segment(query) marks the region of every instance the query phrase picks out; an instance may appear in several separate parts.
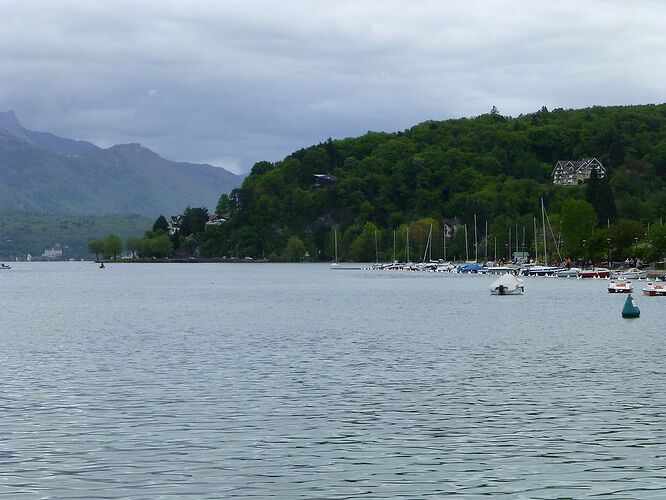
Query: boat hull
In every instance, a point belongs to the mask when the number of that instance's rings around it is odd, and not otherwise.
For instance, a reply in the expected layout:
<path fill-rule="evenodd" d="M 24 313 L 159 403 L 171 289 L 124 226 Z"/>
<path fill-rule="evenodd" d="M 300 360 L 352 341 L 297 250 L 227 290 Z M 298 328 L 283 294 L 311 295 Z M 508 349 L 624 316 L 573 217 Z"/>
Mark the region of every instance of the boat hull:
<path fill-rule="evenodd" d="M 580 271 L 577 276 L 577 278 L 582 279 L 601 278 L 606 279 L 610 278 L 611 271 L 609 269 L 599 268 L 600 269 L 588 270 Z"/>

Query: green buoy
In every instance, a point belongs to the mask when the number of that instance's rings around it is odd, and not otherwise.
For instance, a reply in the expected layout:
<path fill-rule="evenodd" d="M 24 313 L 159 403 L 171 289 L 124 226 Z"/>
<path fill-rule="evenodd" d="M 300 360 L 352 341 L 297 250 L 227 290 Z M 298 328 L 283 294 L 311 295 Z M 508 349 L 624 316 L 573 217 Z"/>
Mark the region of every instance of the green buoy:
<path fill-rule="evenodd" d="M 631 294 L 629 294 L 626 300 L 622 310 L 622 318 L 638 318 L 640 315 L 640 310 L 632 298 Z"/>

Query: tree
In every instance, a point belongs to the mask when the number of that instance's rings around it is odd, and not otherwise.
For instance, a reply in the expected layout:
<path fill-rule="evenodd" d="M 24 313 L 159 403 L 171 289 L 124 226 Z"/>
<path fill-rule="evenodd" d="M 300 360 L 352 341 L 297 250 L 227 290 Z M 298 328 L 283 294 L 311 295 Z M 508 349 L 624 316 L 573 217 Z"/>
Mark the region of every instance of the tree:
<path fill-rule="evenodd" d="M 216 206 L 215 214 L 222 217 L 228 217 L 231 212 L 232 204 L 228 194 L 224 193 L 220 196 Z"/>
<path fill-rule="evenodd" d="M 191 234 L 204 233 L 206 224 L 208 220 L 208 210 L 204 207 L 192 207 L 188 206 L 184 212 L 180 230 L 181 234 L 185 238 Z"/>
<path fill-rule="evenodd" d="M 588 242 L 593 231 L 597 225 L 597 216 L 591 204 L 583 200 L 567 199 L 563 204 L 560 213 L 561 231 L 565 246 L 570 254 L 583 257 L 584 247 L 583 241 Z"/>
<path fill-rule="evenodd" d="M 182 244 L 182 248 L 187 252 L 189 256 L 192 256 L 196 251 L 198 244 L 198 240 L 196 234 L 190 234 L 183 240 Z"/>
<path fill-rule="evenodd" d="M 290 237 L 288 241 L 284 251 L 282 255 L 283 260 L 294 262 L 299 262 L 303 260 L 307 251 L 304 243 L 299 237 L 294 235 L 295 236 Z"/>
<path fill-rule="evenodd" d="M 364 226 L 362 231 L 352 242 L 349 249 L 350 255 L 353 260 L 357 262 L 368 262 L 375 261 L 377 228 L 374 223 L 368 222 Z"/>
<path fill-rule="evenodd" d="M 652 224 L 648 234 L 648 238 L 656 257 L 663 259 L 666 255 L 666 225 L 660 224 Z"/>
<path fill-rule="evenodd" d="M 114 260 L 116 260 L 118 255 L 122 252 L 122 241 L 120 237 L 113 234 L 109 234 L 103 241 L 103 248 L 102 252 L 105 258 L 109 258 L 113 257 Z"/>
<path fill-rule="evenodd" d="M 95 261 L 99 260 L 99 254 L 103 252 L 104 250 L 104 242 L 101 240 L 93 240 L 88 243 L 88 248 L 90 252 L 95 254 Z"/>
<path fill-rule="evenodd" d="M 169 229 L 169 227 L 168 223 L 166 219 L 163 215 L 160 215 L 156 220 L 153 225 L 152 228 L 154 232 L 158 232 L 159 231 L 167 233 Z"/>
<path fill-rule="evenodd" d="M 617 211 L 614 196 L 610 187 L 608 176 L 602 178 L 598 177 L 597 169 L 592 169 L 590 178 L 586 188 L 586 199 L 593 207 L 598 216 L 599 220 L 604 221 L 613 221 L 617 215 Z"/>
<path fill-rule="evenodd" d="M 126 241 L 126 249 L 131 252 L 132 256 L 132 259 L 134 259 L 141 246 L 141 242 L 142 238 L 138 237 L 128 237 Z"/>

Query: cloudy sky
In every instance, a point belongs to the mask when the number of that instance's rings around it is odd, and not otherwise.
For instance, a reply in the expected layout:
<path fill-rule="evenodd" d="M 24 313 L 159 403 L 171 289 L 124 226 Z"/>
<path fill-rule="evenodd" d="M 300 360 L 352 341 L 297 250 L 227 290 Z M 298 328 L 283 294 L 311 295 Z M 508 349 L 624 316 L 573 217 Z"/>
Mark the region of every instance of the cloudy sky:
<path fill-rule="evenodd" d="M 91 141 L 104 147 L 123 142 L 139 142 L 170 159 L 213 163 L 237 172 L 245 172 L 258 160 L 276 161 L 295 150 L 327 139 L 360 135 L 369 130 L 399 131 L 425 120 L 479 115 L 496 105 L 502 114 L 513 116 L 547 108 L 664 102 L 666 63 L 666 2 L 598 0 L 522 1 L 496 0 L 291 0 L 284 2 L 253 0 L 66 1 L 0 0 L 0 110 L 14 109 L 25 127 Z"/>

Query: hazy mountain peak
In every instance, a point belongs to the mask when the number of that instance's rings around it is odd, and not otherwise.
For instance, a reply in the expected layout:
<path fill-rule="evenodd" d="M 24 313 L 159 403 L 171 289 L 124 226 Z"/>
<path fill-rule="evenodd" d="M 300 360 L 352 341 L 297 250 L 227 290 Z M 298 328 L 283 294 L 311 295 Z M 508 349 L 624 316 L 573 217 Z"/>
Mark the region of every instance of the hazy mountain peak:
<path fill-rule="evenodd" d="M 16 116 L 14 110 L 9 110 L 4 112 L 0 112 L 0 128 L 10 131 L 16 130 L 21 128 L 21 125 Z"/>
<path fill-rule="evenodd" d="M 151 216 L 175 213 L 187 206 L 205 206 L 213 210 L 221 194 L 241 185 L 242 178 L 221 168 L 205 165 L 170 161 L 138 143 L 120 144 L 104 150 L 89 142 L 63 138 L 47 132 L 35 132 L 22 127 L 14 111 L 0 112 L 0 134 L 4 140 L 0 141 L 0 208 L 79 214 L 139 213 Z"/>

